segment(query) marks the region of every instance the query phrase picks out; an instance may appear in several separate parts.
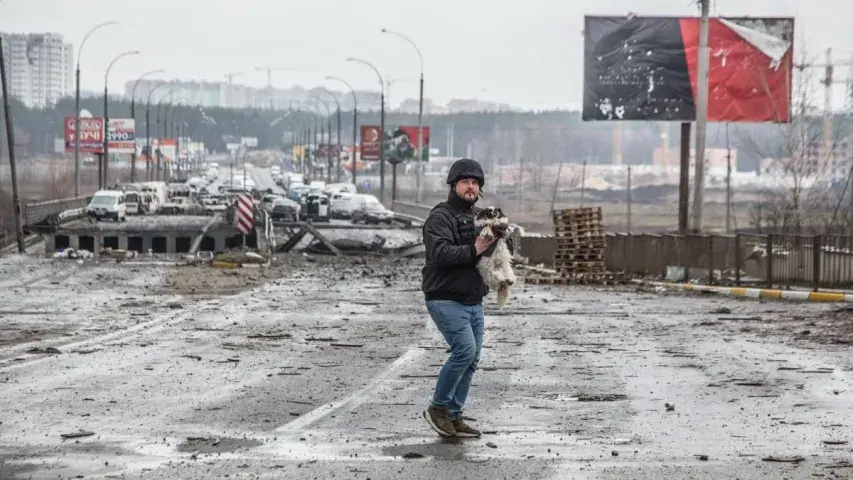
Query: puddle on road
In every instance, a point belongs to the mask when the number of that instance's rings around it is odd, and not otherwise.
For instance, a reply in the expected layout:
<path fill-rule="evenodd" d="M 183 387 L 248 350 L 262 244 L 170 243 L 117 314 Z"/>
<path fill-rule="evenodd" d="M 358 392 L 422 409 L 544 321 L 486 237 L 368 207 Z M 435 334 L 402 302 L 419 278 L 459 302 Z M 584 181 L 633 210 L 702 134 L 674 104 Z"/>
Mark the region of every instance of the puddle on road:
<path fill-rule="evenodd" d="M 469 453 L 464 440 L 455 438 L 449 438 L 445 439 L 440 439 L 433 443 L 385 446 L 381 450 L 382 454 L 388 456 L 408 458 L 421 458 L 428 457 L 445 459 L 450 460 L 462 460 Z"/>

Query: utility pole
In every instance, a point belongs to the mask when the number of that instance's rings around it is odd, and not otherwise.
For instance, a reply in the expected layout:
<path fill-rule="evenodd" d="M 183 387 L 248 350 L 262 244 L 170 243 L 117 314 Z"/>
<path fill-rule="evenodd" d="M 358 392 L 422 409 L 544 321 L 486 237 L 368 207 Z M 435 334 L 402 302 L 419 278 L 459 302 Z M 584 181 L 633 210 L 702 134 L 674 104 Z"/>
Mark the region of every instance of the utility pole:
<path fill-rule="evenodd" d="M 725 136 L 727 152 L 727 164 L 726 187 L 726 232 L 729 233 L 732 229 L 733 202 L 732 187 L 732 166 L 731 147 L 729 139 L 729 123 L 726 123 L 725 132 Z"/>
<path fill-rule="evenodd" d="M 627 175 L 626 198 L 627 203 L 626 208 L 626 231 L 630 236 L 632 228 L 632 171 L 630 163 L 627 167 Z"/>
<path fill-rule="evenodd" d="M 523 184 L 524 177 L 523 164 L 523 152 L 521 134 L 522 133 L 520 129 L 516 129 L 515 134 L 515 141 L 516 157 L 518 164 L 518 176 L 516 188 L 517 194 L 517 210 L 520 214 L 522 210 Z"/>
<path fill-rule="evenodd" d="M 0 36 L 0 79 L 3 97 L 3 105 L 6 130 L 13 196 L 12 200 L 18 252 L 23 254 L 26 251 L 24 242 L 20 200 L 18 191 L 16 167 L 15 156 L 15 147 L 14 132 L 9 101 L 9 94 L 6 77 L 5 59 L 4 57 L 2 36 Z M 75 141 L 79 140 L 75 134 Z"/>
<path fill-rule="evenodd" d="M 704 164 L 705 157 L 709 80 L 709 21 L 711 0 L 697 0 L 700 5 L 700 19 L 697 84 L 697 92 L 695 144 L 693 227 L 696 232 L 701 232 L 703 225 Z"/>

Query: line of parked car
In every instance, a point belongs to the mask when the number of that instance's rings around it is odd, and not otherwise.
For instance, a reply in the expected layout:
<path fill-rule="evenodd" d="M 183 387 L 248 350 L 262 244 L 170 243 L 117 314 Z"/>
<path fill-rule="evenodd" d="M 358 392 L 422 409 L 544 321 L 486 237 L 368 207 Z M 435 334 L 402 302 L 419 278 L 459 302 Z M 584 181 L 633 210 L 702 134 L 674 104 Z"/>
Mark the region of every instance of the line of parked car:
<path fill-rule="evenodd" d="M 191 178 L 185 182 L 168 183 L 160 181 L 118 184 L 113 189 L 96 191 L 85 210 L 87 216 L 97 221 L 107 219 L 119 222 L 126 221 L 128 215 L 148 215 L 152 214 L 165 215 L 189 215 L 210 214 L 226 210 L 230 200 L 224 192 L 209 192 L 208 188 L 216 179 L 218 174 L 215 164 L 209 170 L 200 176 Z"/>
<path fill-rule="evenodd" d="M 340 183 L 326 184 L 322 181 L 307 182 L 304 175 L 291 172 L 280 175 L 279 182 L 288 193 L 284 195 L 268 194 L 262 200 L 262 204 L 273 219 L 277 219 L 326 222 L 332 219 L 349 219 L 354 223 L 376 224 L 383 223 L 390 225 L 394 217 L 392 212 L 384 207 L 374 195 L 357 193 L 354 183 Z"/>

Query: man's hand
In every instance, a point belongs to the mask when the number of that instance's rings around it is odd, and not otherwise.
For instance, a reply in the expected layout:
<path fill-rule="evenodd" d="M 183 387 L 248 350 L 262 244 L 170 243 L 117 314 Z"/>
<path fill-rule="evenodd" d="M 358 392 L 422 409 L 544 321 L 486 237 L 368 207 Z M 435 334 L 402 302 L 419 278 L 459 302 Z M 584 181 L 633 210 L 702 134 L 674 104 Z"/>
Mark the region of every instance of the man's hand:
<path fill-rule="evenodd" d="M 493 237 L 488 238 L 478 235 L 474 245 L 478 256 L 483 254 L 496 240 L 496 237 L 492 236 Z"/>

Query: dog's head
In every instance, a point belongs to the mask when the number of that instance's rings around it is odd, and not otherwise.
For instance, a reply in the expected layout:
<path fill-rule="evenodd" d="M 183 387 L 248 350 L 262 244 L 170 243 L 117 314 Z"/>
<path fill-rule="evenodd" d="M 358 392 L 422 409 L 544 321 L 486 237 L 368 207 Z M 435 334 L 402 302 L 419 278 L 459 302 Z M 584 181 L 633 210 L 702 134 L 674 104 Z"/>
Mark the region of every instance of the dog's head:
<path fill-rule="evenodd" d="M 479 211 L 475 218 L 475 226 L 479 228 L 489 227 L 497 232 L 504 232 L 509 226 L 509 221 L 500 208 L 492 206 L 489 206 Z"/>

